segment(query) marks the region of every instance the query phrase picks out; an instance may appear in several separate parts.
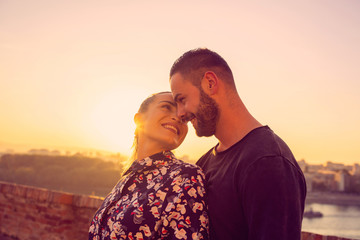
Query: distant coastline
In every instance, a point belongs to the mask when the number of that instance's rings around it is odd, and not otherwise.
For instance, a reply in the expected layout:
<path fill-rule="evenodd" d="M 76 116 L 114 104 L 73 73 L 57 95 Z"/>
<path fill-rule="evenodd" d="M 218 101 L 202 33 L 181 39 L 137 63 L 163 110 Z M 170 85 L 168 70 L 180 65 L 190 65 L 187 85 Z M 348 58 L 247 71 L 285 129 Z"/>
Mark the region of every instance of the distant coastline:
<path fill-rule="evenodd" d="M 335 192 L 308 192 L 307 195 L 306 199 L 306 203 L 310 204 L 311 203 L 331 204 L 338 205 L 343 205 L 350 206 L 348 205 L 355 206 L 360 206 L 360 194 L 341 193 Z"/>

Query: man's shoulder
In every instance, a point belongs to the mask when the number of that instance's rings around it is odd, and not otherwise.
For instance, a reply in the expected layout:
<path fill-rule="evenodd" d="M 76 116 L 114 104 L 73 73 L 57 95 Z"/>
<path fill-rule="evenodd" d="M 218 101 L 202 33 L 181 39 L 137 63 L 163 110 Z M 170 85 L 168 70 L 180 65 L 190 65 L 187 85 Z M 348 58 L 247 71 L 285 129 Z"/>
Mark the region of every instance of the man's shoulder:
<path fill-rule="evenodd" d="M 250 132 L 243 138 L 224 151 L 218 152 L 216 150 L 217 145 L 210 149 L 205 154 L 200 157 L 196 164 L 202 168 L 212 162 L 215 158 L 219 159 L 226 158 L 232 158 L 236 157 L 239 152 L 250 152 L 267 142 L 270 142 L 272 131 L 268 126 L 265 126 L 254 129 Z"/>
<path fill-rule="evenodd" d="M 276 156 L 293 157 L 290 149 L 283 139 L 278 136 L 269 126 L 264 126 L 254 130 L 250 136 L 250 133 L 244 144 L 244 151 L 252 152 L 259 155 L 259 157 L 272 155 Z"/>
<path fill-rule="evenodd" d="M 262 126 L 251 131 L 242 139 L 226 150 L 222 152 L 216 153 L 216 146 L 212 148 L 207 152 L 198 160 L 196 164 L 202 168 L 211 162 L 215 158 L 219 159 L 226 158 L 228 161 L 245 162 L 249 163 L 265 156 L 283 156 L 290 159 L 294 158 L 290 149 L 284 141 L 277 135 L 273 131 L 270 127 L 266 126 Z"/>

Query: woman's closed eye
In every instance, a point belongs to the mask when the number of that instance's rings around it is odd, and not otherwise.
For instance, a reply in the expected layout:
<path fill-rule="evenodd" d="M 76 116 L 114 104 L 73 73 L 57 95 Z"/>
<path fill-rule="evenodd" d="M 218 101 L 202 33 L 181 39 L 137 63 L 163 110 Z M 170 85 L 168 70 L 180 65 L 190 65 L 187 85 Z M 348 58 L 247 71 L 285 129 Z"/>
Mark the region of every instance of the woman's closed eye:
<path fill-rule="evenodd" d="M 164 104 L 160 106 L 162 107 L 160 108 L 163 108 L 170 111 L 173 110 L 174 106 L 173 106 L 169 104 Z"/>

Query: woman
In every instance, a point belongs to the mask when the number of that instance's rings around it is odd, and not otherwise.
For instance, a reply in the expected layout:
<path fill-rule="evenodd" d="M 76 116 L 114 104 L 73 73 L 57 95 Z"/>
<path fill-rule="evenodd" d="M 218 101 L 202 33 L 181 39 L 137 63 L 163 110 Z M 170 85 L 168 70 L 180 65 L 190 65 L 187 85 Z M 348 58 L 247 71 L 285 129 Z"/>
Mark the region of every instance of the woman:
<path fill-rule="evenodd" d="M 162 92 L 151 96 L 142 103 L 138 112 L 134 118 L 136 126 L 134 145 L 134 159 L 136 159 L 104 201 L 92 220 L 89 232 L 89 239 L 203 239 L 208 239 L 208 225 L 207 206 L 205 201 L 204 176 L 200 168 L 192 164 L 185 163 L 175 158 L 170 151 L 176 148 L 183 142 L 188 130 L 187 125 L 178 118 L 176 114 L 177 109 L 170 92 Z"/>

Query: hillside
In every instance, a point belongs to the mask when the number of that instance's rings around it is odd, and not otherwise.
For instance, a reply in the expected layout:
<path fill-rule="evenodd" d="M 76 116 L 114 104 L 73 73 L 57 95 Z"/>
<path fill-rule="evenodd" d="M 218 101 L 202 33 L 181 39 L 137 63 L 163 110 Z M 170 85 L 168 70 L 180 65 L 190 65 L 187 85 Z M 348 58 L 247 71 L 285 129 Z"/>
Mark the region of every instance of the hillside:
<path fill-rule="evenodd" d="M 35 155 L 25 154 L 6 154 L 1 156 L 0 161 L 0 181 L 22 184 L 26 185 L 79 194 L 106 196 L 119 179 L 123 167 L 121 163 L 125 160 L 120 157 L 117 161 L 107 161 L 100 158 L 93 158 L 80 155 L 66 156 Z"/>

